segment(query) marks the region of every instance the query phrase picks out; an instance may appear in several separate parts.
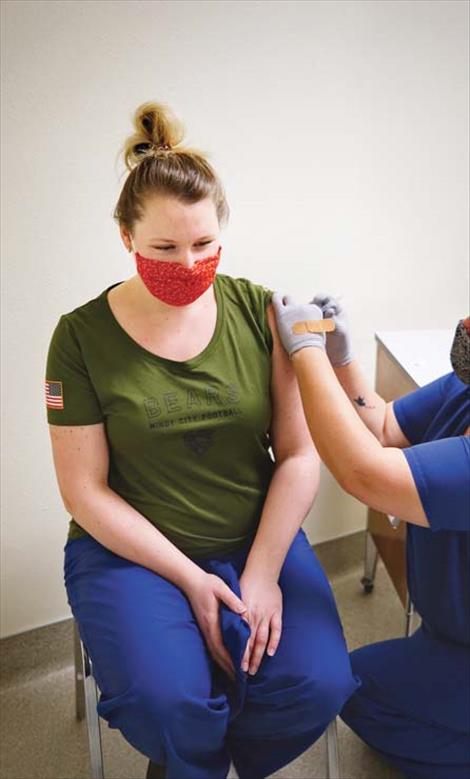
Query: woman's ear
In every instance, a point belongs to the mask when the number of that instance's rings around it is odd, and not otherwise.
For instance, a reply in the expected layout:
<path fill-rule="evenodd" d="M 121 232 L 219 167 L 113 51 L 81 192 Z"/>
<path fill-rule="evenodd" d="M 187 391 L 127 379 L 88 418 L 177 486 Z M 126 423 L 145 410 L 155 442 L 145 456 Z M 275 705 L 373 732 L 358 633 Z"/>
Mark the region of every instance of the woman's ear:
<path fill-rule="evenodd" d="M 121 238 L 124 244 L 127 251 L 131 252 L 133 251 L 132 244 L 132 237 L 128 230 L 123 226 L 121 225 L 119 226 Z"/>

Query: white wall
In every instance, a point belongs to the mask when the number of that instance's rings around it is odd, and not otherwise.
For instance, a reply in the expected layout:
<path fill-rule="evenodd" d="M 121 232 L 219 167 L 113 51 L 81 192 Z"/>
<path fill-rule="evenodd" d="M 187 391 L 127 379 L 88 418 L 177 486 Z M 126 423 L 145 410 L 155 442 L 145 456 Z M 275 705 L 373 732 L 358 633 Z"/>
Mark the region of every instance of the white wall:
<path fill-rule="evenodd" d="M 61 1 L 3 2 L 4 74 L 3 107 L 3 259 L 4 277 L 3 378 L 6 387 L 3 411 L 3 636 L 60 619 L 69 614 L 62 583 L 62 556 L 67 520 L 57 492 L 43 404 L 44 361 L 50 336 L 59 315 L 95 296 L 106 286 L 134 272 L 111 216 L 121 186 L 115 156 L 130 129 L 130 114 L 144 99 L 167 101 L 187 125 L 189 141 L 209 152 L 225 183 L 233 215 L 224 239 L 223 270 L 305 297 L 321 289 L 343 294 L 350 313 L 357 353 L 372 380 L 375 329 L 448 328 L 466 311 L 468 208 L 467 3 L 462 1 L 314 2 L 303 0 L 248 2 Z M 312 542 L 363 528 L 366 512 L 327 479 L 307 526 Z"/>

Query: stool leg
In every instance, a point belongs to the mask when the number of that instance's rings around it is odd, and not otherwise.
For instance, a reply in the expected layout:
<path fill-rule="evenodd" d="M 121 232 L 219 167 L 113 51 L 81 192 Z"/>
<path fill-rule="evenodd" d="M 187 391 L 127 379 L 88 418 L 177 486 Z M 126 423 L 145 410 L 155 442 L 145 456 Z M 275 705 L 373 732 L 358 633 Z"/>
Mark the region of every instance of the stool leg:
<path fill-rule="evenodd" d="M 339 766 L 338 741 L 337 738 L 337 724 L 336 719 L 331 722 L 326 730 L 325 735 L 327 755 L 327 779 L 340 779 Z"/>
<path fill-rule="evenodd" d="M 365 544 L 365 558 L 364 575 L 361 580 L 365 593 L 368 594 L 373 590 L 378 558 L 378 552 L 370 532 L 366 531 Z"/>
<path fill-rule="evenodd" d="M 411 600 L 409 592 L 407 596 L 406 611 L 406 617 L 405 636 L 409 637 L 417 630 L 421 623 L 421 619 L 419 613 L 415 610 L 413 602 Z"/>
<path fill-rule="evenodd" d="M 76 621 L 73 619 L 74 662 L 75 684 L 75 696 L 76 718 L 79 721 L 83 720 L 85 713 L 85 695 L 82 657 L 81 642 Z"/>
<path fill-rule="evenodd" d="M 99 717 L 97 711 L 98 696 L 96 683 L 92 673 L 92 667 L 91 662 L 85 647 L 81 644 L 84 674 L 85 700 L 87 723 L 87 728 L 92 779 L 104 779 L 102 750 Z"/>

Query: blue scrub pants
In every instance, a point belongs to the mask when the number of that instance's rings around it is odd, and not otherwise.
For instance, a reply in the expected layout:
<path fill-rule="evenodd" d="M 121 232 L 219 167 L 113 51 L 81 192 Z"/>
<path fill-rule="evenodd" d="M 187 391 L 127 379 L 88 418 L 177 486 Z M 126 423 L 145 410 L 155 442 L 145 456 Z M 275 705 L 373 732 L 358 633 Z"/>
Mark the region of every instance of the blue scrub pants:
<path fill-rule="evenodd" d="M 283 596 L 283 632 L 275 657 L 265 655 L 254 677 L 239 670 L 250 629 L 241 618 L 222 605 L 221 612 L 222 637 L 238 672 L 233 684 L 211 659 L 187 598 L 175 585 L 148 569 L 114 554 L 89 536 L 67 542 L 65 549 L 65 581 L 69 603 L 94 666 L 95 677 L 101 692 L 98 713 L 114 728 L 118 728 L 130 744 L 157 764 L 165 764 L 168 779 L 224 779 L 232 760 L 241 779 L 262 779 L 291 761 L 317 740 L 360 683 L 353 676 L 341 626 L 332 592 L 320 565 L 301 529 L 288 551 L 279 581 Z M 250 547 L 212 559 L 194 560 L 203 569 L 222 578 L 240 596 L 239 581 Z"/>
<path fill-rule="evenodd" d="M 349 700 L 341 713 L 342 719 L 368 744 L 381 753 L 383 757 L 403 772 L 408 779 L 468 779 L 470 775 L 470 647 L 437 638 L 425 625 L 409 638 L 397 639 L 366 646 L 351 653 L 352 670 L 361 680 L 362 686 Z"/>

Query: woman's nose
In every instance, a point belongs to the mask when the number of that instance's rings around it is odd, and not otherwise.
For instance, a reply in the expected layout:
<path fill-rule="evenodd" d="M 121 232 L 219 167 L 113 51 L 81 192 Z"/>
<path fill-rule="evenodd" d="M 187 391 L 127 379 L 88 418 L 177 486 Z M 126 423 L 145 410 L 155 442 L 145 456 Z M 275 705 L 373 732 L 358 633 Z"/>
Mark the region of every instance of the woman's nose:
<path fill-rule="evenodd" d="M 196 261 L 196 255 L 190 250 L 186 250 L 188 251 L 184 251 L 180 254 L 179 261 L 180 264 L 187 268 L 192 268 Z"/>

